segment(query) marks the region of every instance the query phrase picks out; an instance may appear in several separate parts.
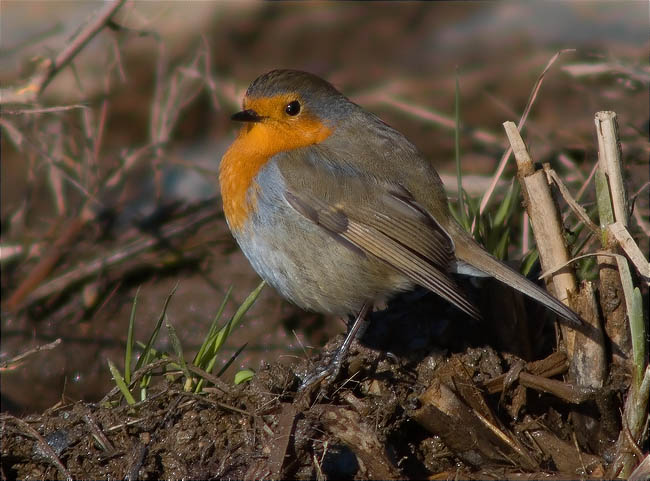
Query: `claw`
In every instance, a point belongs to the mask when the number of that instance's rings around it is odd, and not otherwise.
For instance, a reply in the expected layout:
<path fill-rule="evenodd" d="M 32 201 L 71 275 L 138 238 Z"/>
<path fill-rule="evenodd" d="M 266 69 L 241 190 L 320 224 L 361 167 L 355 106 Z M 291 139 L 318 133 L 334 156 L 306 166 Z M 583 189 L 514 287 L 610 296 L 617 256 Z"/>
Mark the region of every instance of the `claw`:
<path fill-rule="evenodd" d="M 366 302 L 362 307 L 345 339 L 340 347 L 336 352 L 333 358 L 328 365 L 307 377 L 303 382 L 298 390 L 300 392 L 308 391 L 328 378 L 327 384 L 333 383 L 339 376 L 342 364 L 346 357 L 352 342 L 363 335 L 368 325 L 367 317 L 372 307 L 372 303 Z"/>

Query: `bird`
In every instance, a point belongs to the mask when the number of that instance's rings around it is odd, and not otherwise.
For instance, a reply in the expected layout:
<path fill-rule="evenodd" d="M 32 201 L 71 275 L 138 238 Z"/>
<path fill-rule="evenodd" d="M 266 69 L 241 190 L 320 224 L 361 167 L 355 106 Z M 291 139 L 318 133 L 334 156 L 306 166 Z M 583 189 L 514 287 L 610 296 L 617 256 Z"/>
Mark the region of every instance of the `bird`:
<path fill-rule="evenodd" d="M 364 331 L 373 306 L 419 285 L 433 292 L 472 318 L 481 320 L 481 313 L 454 279 L 454 273 L 494 278 L 539 302 L 569 323 L 580 325 L 582 318 L 550 294 L 485 251 L 452 216 L 443 184 L 433 164 L 401 133 L 349 99 L 327 81 L 309 72 L 277 68 L 256 78 L 245 92 L 242 109 L 230 118 L 243 124 L 234 140 L 220 161 L 219 178 L 224 215 L 232 234 L 255 271 L 289 301 L 306 310 L 356 318 L 330 367 L 304 382 L 310 385 L 337 372 L 352 341 Z"/>

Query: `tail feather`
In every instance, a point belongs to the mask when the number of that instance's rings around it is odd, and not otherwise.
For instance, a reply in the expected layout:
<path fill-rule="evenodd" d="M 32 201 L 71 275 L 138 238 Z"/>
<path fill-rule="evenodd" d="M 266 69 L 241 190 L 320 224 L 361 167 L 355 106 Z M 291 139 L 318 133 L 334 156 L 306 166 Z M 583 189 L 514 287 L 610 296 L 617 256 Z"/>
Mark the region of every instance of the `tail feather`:
<path fill-rule="evenodd" d="M 459 260 L 513 288 L 535 300 L 566 320 L 577 326 L 583 325 L 584 321 L 574 312 L 564 304 L 540 287 L 492 256 L 482 248 L 467 234 L 463 230 L 461 239 L 459 235 L 454 239 L 456 244 L 456 255 Z"/>

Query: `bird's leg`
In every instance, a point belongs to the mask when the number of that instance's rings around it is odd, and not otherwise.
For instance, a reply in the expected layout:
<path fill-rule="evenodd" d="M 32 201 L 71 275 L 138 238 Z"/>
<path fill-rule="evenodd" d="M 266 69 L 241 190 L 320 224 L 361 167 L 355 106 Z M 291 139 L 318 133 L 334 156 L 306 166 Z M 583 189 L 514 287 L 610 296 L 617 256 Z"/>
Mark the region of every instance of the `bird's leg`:
<path fill-rule="evenodd" d="M 340 370 L 341 365 L 345 358 L 353 341 L 363 336 L 369 325 L 368 314 L 372 308 L 372 304 L 366 301 L 362 306 L 362 307 L 347 335 L 342 344 L 335 354 L 334 358 L 331 362 L 336 368 L 335 374 Z"/>
<path fill-rule="evenodd" d="M 346 357 L 350 347 L 353 341 L 363 336 L 369 324 L 368 315 L 372 307 L 372 303 L 365 302 L 355 319 L 342 344 L 336 352 L 333 358 L 330 362 L 327 367 L 309 376 L 300 386 L 299 391 L 303 391 L 307 390 L 315 384 L 320 382 L 326 377 L 330 376 L 330 382 L 335 380 L 338 376 L 342 364 Z"/>

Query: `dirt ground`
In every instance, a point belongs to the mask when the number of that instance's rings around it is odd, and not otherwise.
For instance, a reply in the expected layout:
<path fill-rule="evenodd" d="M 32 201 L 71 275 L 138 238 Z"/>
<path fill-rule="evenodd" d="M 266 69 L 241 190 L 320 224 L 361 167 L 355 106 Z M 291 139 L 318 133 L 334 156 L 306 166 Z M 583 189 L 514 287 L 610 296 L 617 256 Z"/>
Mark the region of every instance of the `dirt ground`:
<path fill-rule="evenodd" d="M 606 472 L 620 428 L 618 412 L 629 382 L 624 372 L 613 370 L 604 389 L 561 394 L 572 387 L 557 380 L 548 385 L 530 380 L 545 381 L 567 372 L 566 356 L 555 351 L 530 363 L 507 351 L 500 352 L 479 340 L 489 336 L 488 330 L 445 312 L 439 301 L 427 297 L 416 302 L 418 314 L 400 312 L 404 306 L 391 305 L 389 311 L 377 314 L 362 343 L 355 344 L 338 381 L 309 392 L 297 392 L 302 377 L 315 370 L 342 341 L 339 335 L 324 348 L 321 359 L 303 360 L 289 367 L 274 363 L 261 368 L 250 383 L 238 386 L 223 383 L 200 395 L 184 392 L 182 382 L 162 380 L 144 401 L 129 407 L 114 388 L 100 403 L 66 402 L 43 413 L 21 419 L 3 416 L 2 462 L 3 476 L 9 479 L 121 478 L 134 479 L 346 479 L 422 479 L 435 473 L 434 479 L 581 479 L 611 477 Z M 553 341 L 552 327 L 548 324 L 541 336 Z M 462 331 L 474 332 L 459 342 Z M 106 406 L 110 400 L 121 402 L 118 406 Z M 396 323 L 396 312 L 404 316 Z"/>
<path fill-rule="evenodd" d="M 416 292 L 401 296 L 373 316 L 370 329 L 353 349 L 337 380 L 311 392 L 299 392 L 300 380 L 326 362 L 342 340 L 343 321 L 295 309 L 267 287 L 224 347 L 221 366 L 246 342 L 247 346 L 220 378 L 196 395 L 186 391 L 180 373 L 165 377 L 161 363 L 148 368 L 156 375 L 146 400 L 129 406 L 116 388 L 106 362 L 111 359 L 122 371 L 129 319 L 137 290 L 136 340 L 146 340 L 167 296 L 175 288 L 166 316 L 176 329 L 188 359 L 196 352 L 227 290 L 233 288 L 223 316 L 229 317 L 259 281 L 225 226 L 216 181 L 218 162 L 235 134 L 228 117 L 238 109 L 245 86 L 259 74 L 277 67 L 306 69 L 327 78 L 351 98 L 405 133 L 439 169 L 451 198 L 456 199 L 454 127 L 455 85 L 459 82 L 462 125 L 460 142 L 464 187 L 473 199 L 484 194 L 508 144 L 501 123 L 519 119 L 540 75 L 556 52 L 566 49 L 546 72 L 523 134 L 535 161 L 550 163 L 592 217 L 597 212 L 592 171 L 598 156 L 593 114 L 602 110 L 617 111 L 628 193 L 635 200 L 629 230 L 643 253 L 649 252 L 649 92 L 647 5 L 639 3 L 474 3 L 322 4 L 210 2 L 124 5 L 114 24 L 100 32 L 52 81 L 37 100 L 6 104 L 6 97 L 23 95 L 40 62 L 60 52 L 100 6 L 94 3 L 9 1 L 3 3 L 0 81 L 3 85 L 1 189 L 2 242 L 0 371 L 2 479 L 124 478 L 305 479 L 538 479 L 613 478 L 633 470 L 649 452 L 647 436 L 629 436 L 622 416 L 634 384 L 628 326 L 606 327 L 602 383 L 596 388 L 577 384 L 554 321 L 542 309 L 494 283 L 460 280 L 484 313 L 484 321 L 475 324 L 433 296 Z M 580 280 L 592 280 L 601 312 L 621 311 L 621 291 L 601 279 L 597 268 L 585 261 L 577 268 Z M 520 214 L 511 219 L 507 257 L 519 260 L 533 244 Z M 487 210 L 494 217 L 515 171 L 511 160 Z M 565 224 L 579 245 L 587 236 L 561 200 Z M 250 382 L 234 385 L 234 373 L 244 368 L 256 371 Z M 594 253 L 602 247 L 594 235 L 575 254 Z M 162 331 L 155 348 L 173 353 L 171 338 Z M 640 290 L 647 325 L 648 287 L 636 277 Z"/>

